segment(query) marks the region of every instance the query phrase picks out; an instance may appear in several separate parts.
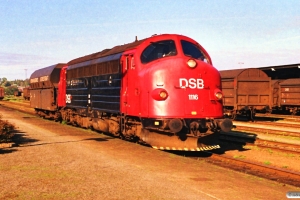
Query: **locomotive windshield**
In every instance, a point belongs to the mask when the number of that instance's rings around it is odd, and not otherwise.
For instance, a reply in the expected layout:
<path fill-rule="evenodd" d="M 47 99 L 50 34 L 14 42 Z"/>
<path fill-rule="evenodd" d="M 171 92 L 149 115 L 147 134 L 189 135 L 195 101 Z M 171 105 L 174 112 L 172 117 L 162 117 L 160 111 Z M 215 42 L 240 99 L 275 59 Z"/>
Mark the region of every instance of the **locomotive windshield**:
<path fill-rule="evenodd" d="M 204 61 L 204 62 L 208 62 L 208 60 L 205 55 L 206 54 L 202 53 L 200 49 L 194 44 L 184 40 L 181 40 L 182 50 L 183 48 L 183 53 L 187 56 Z"/>
<path fill-rule="evenodd" d="M 177 51 L 175 46 L 175 42 L 172 40 L 164 40 L 162 41 L 154 42 L 152 43 L 142 52 L 141 57 L 141 62 L 145 64 L 163 57 L 169 56 L 173 56 L 177 54 Z"/>

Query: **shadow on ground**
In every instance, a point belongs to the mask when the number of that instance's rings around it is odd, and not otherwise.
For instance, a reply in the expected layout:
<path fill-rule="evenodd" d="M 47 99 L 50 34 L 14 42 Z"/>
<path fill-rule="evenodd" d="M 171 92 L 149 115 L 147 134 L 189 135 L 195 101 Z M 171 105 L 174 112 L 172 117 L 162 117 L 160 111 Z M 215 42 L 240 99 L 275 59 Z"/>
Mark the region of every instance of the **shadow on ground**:
<path fill-rule="evenodd" d="M 22 148 L 34 146 L 45 145 L 54 144 L 75 142 L 88 141 L 104 142 L 116 138 L 110 137 L 97 137 L 80 139 L 76 140 L 72 140 L 57 142 L 40 142 L 39 140 L 32 138 L 28 137 L 26 133 L 16 130 L 13 133 L 14 135 L 9 143 L 12 143 L 11 147 L 3 148 L 0 149 L 0 154 L 4 154 L 11 153 L 18 151 L 18 148 Z"/>
<path fill-rule="evenodd" d="M 246 151 L 250 150 L 243 147 L 248 143 L 254 143 L 257 137 L 257 135 L 252 133 L 248 133 L 235 131 L 233 131 L 226 133 L 222 132 L 219 134 L 218 139 L 215 140 L 215 144 L 217 144 L 221 147 L 218 149 L 203 151 L 168 151 L 168 152 L 187 157 L 200 157 L 206 158 L 204 157 L 209 157 L 213 154 L 225 154 L 227 150 L 228 151 L 235 151 L 233 150 L 242 151 Z"/>
<path fill-rule="evenodd" d="M 26 137 L 26 133 L 18 130 L 14 130 L 12 133 L 13 135 L 9 141 L 6 143 L 11 143 L 11 147 L 4 148 L 0 149 L 0 154 L 12 153 L 17 151 L 18 149 L 13 147 L 17 147 L 24 144 L 29 144 L 35 142 L 39 141 L 38 140 Z"/>

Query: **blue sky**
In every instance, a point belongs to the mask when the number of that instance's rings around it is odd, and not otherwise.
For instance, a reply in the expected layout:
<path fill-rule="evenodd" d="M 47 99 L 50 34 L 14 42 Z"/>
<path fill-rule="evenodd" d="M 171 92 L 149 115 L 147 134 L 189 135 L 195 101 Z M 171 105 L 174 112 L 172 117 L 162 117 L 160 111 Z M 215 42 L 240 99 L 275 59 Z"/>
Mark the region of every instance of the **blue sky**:
<path fill-rule="evenodd" d="M 147 0 L 141 1 L 93 0 L 0 0 L 0 78 L 5 77 L 9 80 L 29 78 L 35 70 L 58 63 L 65 63 L 75 58 L 134 41 L 136 35 L 140 40 L 154 34 L 173 33 L 189 36 L 199 42 L 209 53 L 216 68 L 220 70 L 242 68 L 271 66 L 300 63 L 300 0 L 294 0 L 242 0 L 238 1 L 220 0 Z"/>

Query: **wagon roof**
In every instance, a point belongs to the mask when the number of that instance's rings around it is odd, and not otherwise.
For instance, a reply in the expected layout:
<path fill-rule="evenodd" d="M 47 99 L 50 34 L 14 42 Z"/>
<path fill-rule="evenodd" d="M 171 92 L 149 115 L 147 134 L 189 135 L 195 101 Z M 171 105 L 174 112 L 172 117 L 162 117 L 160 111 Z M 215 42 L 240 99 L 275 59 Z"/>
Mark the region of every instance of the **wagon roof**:
<path fill-rule="evenodd" d="M 57 64 L 43 68 L 39 69 L 32 73 L 30 79 L 37 78 L 44 76 L 50 76 L 55 68 L 61 68 L 67 64 L 64 63 L 59 63 Z"/>
<path fill-rule="evenodd" d="M 282 85 L 300 85 L 300 79 L 287 79 L 283 81 L 279 84 Z"/>
<path fill-rule="evenodd" d="M 224 70 L 220 71 L 221 78 L 224 79 L 244 78 L 268 78 L 267 74 L 261 70 L 256 68 L 250 68 L 246 69 L 240 69 L 228 70 Z"/>
<path fill-rule="evenodd" d="M 234 78 L 238 76 L 241 72 L 245 70 L 246 69 L 237 69 L 235 70 L 224 70 L 220 71 L 221 78 Z"/>
<path fill-rule="evenodd" d="M 286 80 L 284 79 L 272 79 L 271 81 L 272 85 L 274 83 L 278 83 L 276 82 L 280 83 Z"/>
<path fill-rule="evenodd" d="M 99 58 L 116 54 L 123 52 L 129 49 L 131 49 L 137 46 L 143 42 L 143 41 L 147 39 L 146 37 L 146 39 L 138 40 L 134 41 L 134 42 L 122 45 L 119 45 L 114 47 L 110 49 L 105 49 L 99 52 L 91 54 L 81 57 L 74 59 L 68 62 L 68 66 L 82 62 Z"/>

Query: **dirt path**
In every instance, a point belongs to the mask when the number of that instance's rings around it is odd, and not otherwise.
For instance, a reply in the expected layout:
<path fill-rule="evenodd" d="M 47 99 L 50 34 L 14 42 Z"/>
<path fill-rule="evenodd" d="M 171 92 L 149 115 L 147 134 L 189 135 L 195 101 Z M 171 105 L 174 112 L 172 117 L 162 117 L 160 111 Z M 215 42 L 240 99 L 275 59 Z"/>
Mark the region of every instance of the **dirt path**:
<path fill-rule="evenodd" d="M 16 124 L 19 132 L 16 136 L 17 146 L 0 150 L 0 199 L 267 199 L 285 199 L 287 191 L 300 191 L 300 188 L 280 184 L 249 175 L 225 169 L 209 164 L 202 160 L 198 161 L 127 142 L 90 131 L 64 125 L 41 119 L 25 114 L 7 109 L 0 106 L 0 112 L 6 120 Z"/>

